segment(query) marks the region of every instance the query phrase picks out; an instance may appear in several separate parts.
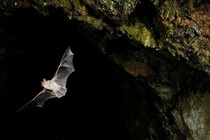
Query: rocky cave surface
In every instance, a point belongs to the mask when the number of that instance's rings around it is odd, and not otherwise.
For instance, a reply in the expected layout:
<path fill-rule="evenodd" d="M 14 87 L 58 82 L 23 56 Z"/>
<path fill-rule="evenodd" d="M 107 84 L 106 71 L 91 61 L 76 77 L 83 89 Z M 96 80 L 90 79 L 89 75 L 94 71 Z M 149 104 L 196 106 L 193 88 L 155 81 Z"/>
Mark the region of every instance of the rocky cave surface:
<path fill-rule="evenodd" d="M 58 140 L 79 139 L 95 139 L 99 140 L 107 139 L 148 140 L 210 140 L 210 45 L 210 4 L 208 0 L 89 0 L 10 0 L 6 1 L 0 0 L 0 98 L 1 112 L 0 119 L 2 130 L 2 137 L 9 139 L 15 138 L 20 139 L 54 139 Z M 16 111 L 42 89 L 40 82 L 43 78 L 50 79 L 56 69 L 63 52 L 70 45 L 74 55 L 75 72 L 69 77 L 67 85 L 68 91 L 67 95 L 60 99 L 51 99 L 47 101 L 43 108 L 34 108 L 20 112 Z"/>

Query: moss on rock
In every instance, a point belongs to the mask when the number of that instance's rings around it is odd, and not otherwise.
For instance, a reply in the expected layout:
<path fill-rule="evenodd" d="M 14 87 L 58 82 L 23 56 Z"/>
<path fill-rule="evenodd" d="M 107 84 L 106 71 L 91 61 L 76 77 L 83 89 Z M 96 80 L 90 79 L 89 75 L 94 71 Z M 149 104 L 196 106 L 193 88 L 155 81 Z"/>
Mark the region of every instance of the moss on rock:
<path fill-rule="evenodd" d="M 127 34 L 130 39 L 136 41 L 134 42 L 139 42 L 145 46 L 145 47 L 149 47 L 153 48 L 157 47 L 156 44 L 155 40 L 151 32 L 144 24 L 139 21 L 136 21 L 133 25 L 123 24 L 120 28 L 121 31 L 125 34 Z"/>

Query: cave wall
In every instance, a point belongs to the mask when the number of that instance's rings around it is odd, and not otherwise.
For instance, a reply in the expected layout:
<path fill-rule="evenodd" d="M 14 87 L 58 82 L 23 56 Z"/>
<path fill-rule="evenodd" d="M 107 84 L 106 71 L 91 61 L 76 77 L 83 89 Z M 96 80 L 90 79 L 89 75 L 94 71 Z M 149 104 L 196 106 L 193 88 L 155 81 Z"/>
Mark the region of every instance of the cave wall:
<path fill-rule="evenodd" d="M 209 85 L 210 81 L 209 74 L 209 2 L 204 0 L 178 1 L 167 0 L 163 1 L 140 1 L 136 0 L 116 1 L 107 0 L 93 1 L 86 0 L 82 1 L 15 1 L 11 0 L 2 3 L 0 7 L 1 11 L 0 38 L 1 72 L 0 76 L 1 116 L 2 126 L 7 133 L 17 134 L 17 138 L 28 139 L 27 134 L 35 135 L 37 127 L 44 124 L 40 129 L 45 139 L 62 139 L 83 138 L 102 139 L 117 138 L 137 140 L 148 139 L 182 139 L 209 140 Z M 66 46 L 71 46 L 74 55 L 74 63 L 76 71 L 70 76 L 68 86 L 69 92 L 66 97 L 59 100 L 50 99 L 43 108 L 36 108 L 23 112 L 17 113 L 18 108 L 34 96 L 41 89 L 40 82 L 43 78 L 50 79 Z M 57 130 L 62 127 L 67 127 L 66 130 Z M 46 132 L 54 132 L 49 136 Z M 34 139 L 39 138 L 37 134 Z"/>

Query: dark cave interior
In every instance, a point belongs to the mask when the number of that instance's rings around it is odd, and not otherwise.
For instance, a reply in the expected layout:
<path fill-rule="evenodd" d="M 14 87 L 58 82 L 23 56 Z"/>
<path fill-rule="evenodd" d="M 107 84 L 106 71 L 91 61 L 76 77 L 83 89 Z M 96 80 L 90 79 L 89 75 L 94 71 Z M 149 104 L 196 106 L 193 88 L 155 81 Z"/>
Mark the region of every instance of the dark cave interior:
<path fill-rule="evenodd" d="M 15 137 L 18 139 L 49 139 L 53 140 L 82 139 L 95 139 L 99 140 L 106 139 L 130 139 L 127 128 L 119 110 L 117 94 L 116 96 L 117 89 L 110 84 L 111 82 L 109 62 L 95 53 L 91 43 L 83 36 L 81 27 L 78 22 L 70 22 L 65 19 L 61 11 L 57 10 L 51 16 L 45 17 L 31 9 L 18 9 L 9 21 L 14 30 L 11 31 L 12 37 L 11 41 L 6 49 L 6 55 L 2 63 L 7 76 L 2 88 L 1 109 L 3 114 L 1 116 L 1 126 L 7 139 Z M 67 84 L 68 91 L 65 97 L 58 99 L 50 99 L 45 103 L 43 108 L 33 108 L 25 111 L 17 112 L 20 107 L 42 90 L 40 82 L 43 78 L 49 79 L 53 76 L 62 55 L 64 51 L 69 45 L 74 53 L 74 62 L 75 72 L 69 76 Z"/>

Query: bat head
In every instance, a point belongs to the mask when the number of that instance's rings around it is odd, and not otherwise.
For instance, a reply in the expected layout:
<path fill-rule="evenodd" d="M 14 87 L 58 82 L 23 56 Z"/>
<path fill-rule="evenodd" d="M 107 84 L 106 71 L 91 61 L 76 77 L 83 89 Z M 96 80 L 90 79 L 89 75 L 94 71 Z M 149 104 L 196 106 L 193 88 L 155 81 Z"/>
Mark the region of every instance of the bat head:
<path fill-rule="evenodd" d="M 41 80 L 41 84 L 44 88 L 45 87 L 49 84 L 49 80 L 47 80 L 44 78 L 42 82 Z"/>

